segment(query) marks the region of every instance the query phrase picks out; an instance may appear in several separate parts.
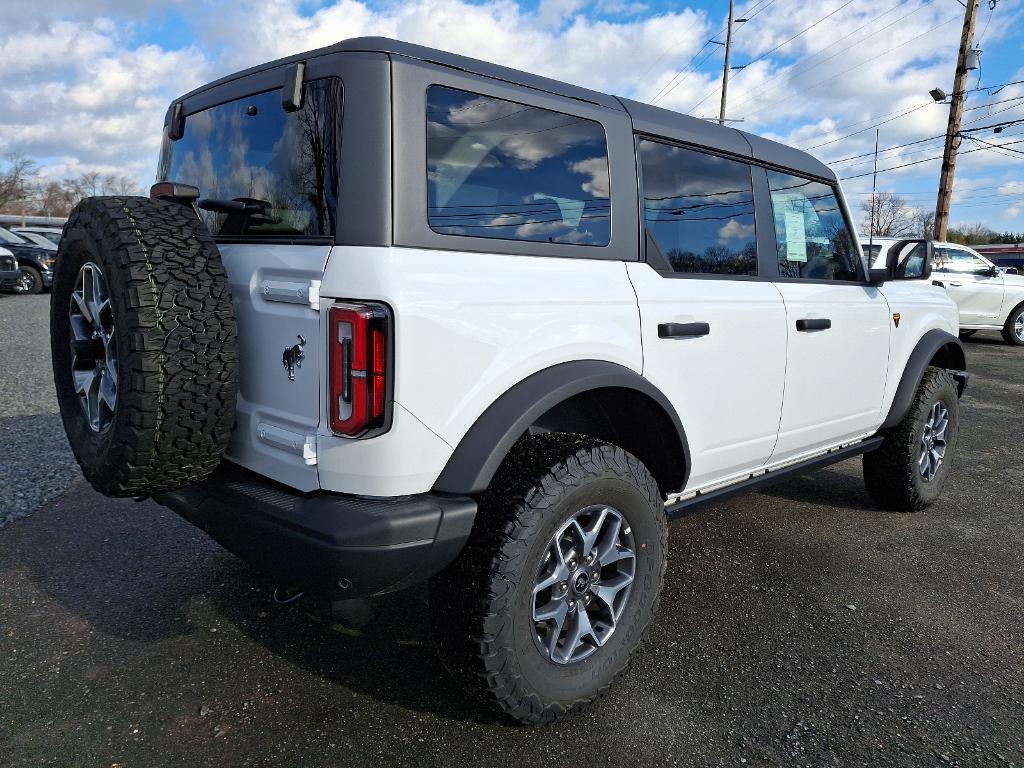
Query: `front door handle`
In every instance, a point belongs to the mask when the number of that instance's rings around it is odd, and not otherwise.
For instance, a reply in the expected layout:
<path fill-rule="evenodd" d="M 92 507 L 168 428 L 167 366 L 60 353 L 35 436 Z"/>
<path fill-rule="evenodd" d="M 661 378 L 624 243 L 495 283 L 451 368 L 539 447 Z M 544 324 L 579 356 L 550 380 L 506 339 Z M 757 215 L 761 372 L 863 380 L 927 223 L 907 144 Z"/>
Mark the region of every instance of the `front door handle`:
<path fill-rule="evenodd" d="M 710 325 L 705 322 L 693 322 L 689 323 L 662 323 L 658 325 L 658 334 L 659 338 L 681 338 L 707 336 L 710 332 Z"/>
<path fill-rule="evenodd" d="M 963 284 L 958 282 L 950 282 L 949 285 L 953 287 L 962 287 Z"/>
<path fill-rule="evenodd" d="M 821 330 L 826 330 L 831 328 L 831 320 L 826 318 L 811 318 L 807 319 L 798 319 L 796 322 L 796 330 L 802 332 Z"/>

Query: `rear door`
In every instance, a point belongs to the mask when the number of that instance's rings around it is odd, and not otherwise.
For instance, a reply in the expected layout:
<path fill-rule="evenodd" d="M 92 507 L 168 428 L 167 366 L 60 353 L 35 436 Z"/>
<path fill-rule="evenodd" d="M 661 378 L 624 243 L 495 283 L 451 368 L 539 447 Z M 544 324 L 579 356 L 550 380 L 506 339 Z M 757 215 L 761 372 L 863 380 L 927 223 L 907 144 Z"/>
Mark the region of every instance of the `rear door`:
<path fill-rule="evenodd" d="M 869 433 L 877 427 L 886 380 L 891 319 L 888 303 L 878 289 L 866 284 L 863 265 L 835 190 L 823 182 L 771 170 L 765 172 L 771 200 L 777 255 L 777 285 L 786 306 L 787 358 L 785 393 L 778 441 L 772 462 L 797 458 Z"/>
<path fill-rule="evenodd" d="M 644 137 L 638 143 L 642 176 L 646 262 L 626 264 L 640 307 L 645 375 L 671 399 L 686 429 L 692 460 L 687 489 L 692 490 L 722 481 L 762 466 L 771 454 L 777 437 L 785 376 L 786 314 L 779 292 L 770 282 L 760 279 L 750 166 L 746 163 Z"/>
<path fill-rule="evenodd" d="M 961 325 L 982 324 L 995 324 L 999 318 L 1004 296 L 1004 279 L 1002 273 L 993 274 L 989 263 L 970 250 L 950 245 L 935 247 L 933 271 L 935 279 L 943 283 L 949 295 L 957 304 L 960 310 Z"/>
<path fill-rule="evenodd" d="M 165 142 L 160 178 L 199 187 L 201 215 L 218 242 L 232 288 L 238 327 L 240 381 L 237 399 L 237 421 L 226 456 L 234 462 L 301 490 L 317 489 L 316 436 L 320 412 L 319 392 L 323 374 L 319 287 L 336 229 L 342 83 L 337 76 L 314 76 L 304 82 L 301 108 L 286 111 L 282 104 L 283 71 L 252 76 L 261 79 L 231 87 L 246 89 L 230 101 L 211 93 L 201 97 L 209 102 L 187 105 L 184 134 L 179 140 Z"/>

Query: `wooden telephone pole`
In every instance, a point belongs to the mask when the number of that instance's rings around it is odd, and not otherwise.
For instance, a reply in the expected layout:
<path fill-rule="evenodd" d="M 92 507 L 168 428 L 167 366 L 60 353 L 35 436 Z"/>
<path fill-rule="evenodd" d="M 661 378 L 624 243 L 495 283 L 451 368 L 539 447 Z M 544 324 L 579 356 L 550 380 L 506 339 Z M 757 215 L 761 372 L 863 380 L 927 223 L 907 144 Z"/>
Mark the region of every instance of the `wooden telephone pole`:
<path fill-rule="evenodd" d="M 935 214 L 934 231 L 934 239 L 942 242 L 946 239 L 948 226 L 960 126 L 963 113 L 968 75 L 967 65 L 967 56 L 972 44 L 980 2 L 980 0 L 965 0 L 967 1 L 949 114 Z"/>
<path fill-rule="evenodd" d="M 725 45 L 723 74 L 721 94 L 719 122 L 722 126 L 725 124 L 727 93 L 730 67 L 731 47 L 731 42 L 734 20 L 734 0 L 730 0 L 728 16 L 727 33 Z"/>

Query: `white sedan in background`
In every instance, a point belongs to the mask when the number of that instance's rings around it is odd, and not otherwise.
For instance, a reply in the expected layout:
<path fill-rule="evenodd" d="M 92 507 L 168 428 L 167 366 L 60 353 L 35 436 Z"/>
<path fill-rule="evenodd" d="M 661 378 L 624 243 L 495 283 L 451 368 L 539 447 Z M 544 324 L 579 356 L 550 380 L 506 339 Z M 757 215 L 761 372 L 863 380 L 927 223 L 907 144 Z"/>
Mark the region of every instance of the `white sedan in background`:
<path fill-rule="evenodd" d="M 961 336 L 966 337 L 979 330 L 999 330 L 1008 344 L 1024 346 L 1024 276 L 1002 269 L 969 247 L 955 243 L 935 242 L 932 274 L 929 280 L 942 285 L 959 307 Z M 871 240 L 866 236 L 861 238 L 861 244 L 873 268 L 884 268 L 887 250 L 900 239 L 875 237 Z"/>

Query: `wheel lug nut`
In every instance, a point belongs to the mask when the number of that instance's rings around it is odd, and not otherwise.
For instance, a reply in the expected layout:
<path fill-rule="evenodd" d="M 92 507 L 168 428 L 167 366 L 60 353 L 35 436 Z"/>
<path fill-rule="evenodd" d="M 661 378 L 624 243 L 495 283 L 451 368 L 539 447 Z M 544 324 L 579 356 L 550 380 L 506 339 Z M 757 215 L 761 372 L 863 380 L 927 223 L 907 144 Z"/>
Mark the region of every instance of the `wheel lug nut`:
<path fill-rule="evenodd" d="M 564 592 L 568 590 L 568 586 L 567 582 L 561 582 L 559 586 L 560 590 L 560 591 Z"/>
<path fill-rule="evenodd" d="M 575 560 L 571 560 L 568 564 L 569 571 L 570 570 L 575 570 L 577 565 L 576 561 Z"/>
<path fill-rule="evenodd" d="M 574 600 L 569 600 L 568 605 L 568 606 L 570 610 L 574 610 L 576 606 L 576 601 Z"/>

